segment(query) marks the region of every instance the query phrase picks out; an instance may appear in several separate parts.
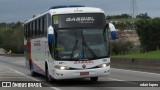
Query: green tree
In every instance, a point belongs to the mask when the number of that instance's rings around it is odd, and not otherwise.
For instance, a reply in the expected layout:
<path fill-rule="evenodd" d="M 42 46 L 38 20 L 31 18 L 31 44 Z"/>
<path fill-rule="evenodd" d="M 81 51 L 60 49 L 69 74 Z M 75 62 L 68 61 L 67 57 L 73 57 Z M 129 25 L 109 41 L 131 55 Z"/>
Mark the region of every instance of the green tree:
<path fill-rule="evenodd" d="M 144 13 L 142 13 L 138 15 L 137 14 L 136 18 L 149 19 L 150 19 L 150 18 L 147 13 L 142 14 Z"/>
<path fill-rule="evenodd" d="M 16 23 L 14 23 L 6 24 L 8 29 L 7 30 L 3 28 L 0 32 L 0 47 L 6 49 L 7 51 L 12 50 L 13 53 L 23 53 L 24 48 L 23 41 L 23 28 L 22 23 L 18 22 Z"/>
<path fill-rule="evenodd" d="M 160 48 L 160 26 L 159 28 L 160 22 L 160 18 L 156 18 L 152 19 L 141 19 L 136 22 L 137 32 L 140 38 L 141 45 L 143 49 L 143 50 L 147 51 L 156 50 L 159 48 Z"/>

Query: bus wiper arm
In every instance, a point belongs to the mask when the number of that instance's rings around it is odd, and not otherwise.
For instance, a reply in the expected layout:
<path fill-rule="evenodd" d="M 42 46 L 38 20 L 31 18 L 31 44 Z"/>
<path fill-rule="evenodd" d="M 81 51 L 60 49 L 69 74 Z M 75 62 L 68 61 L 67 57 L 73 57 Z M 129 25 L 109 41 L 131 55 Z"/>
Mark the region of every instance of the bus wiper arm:
<path fill-rule="evenodd" d="M 97 56 L 91 48 L 86 44 L 83 33 L 82 34 L 82 39 L 83 45 L 87 47 L 87 48 L 94 57 L 98 57 Z"/>
<path fill-rule="evenodd" d="M 71 53 L 70 58 L 73 58 L 75 51 L 77 47 L 78 41 L 76 34 L 75 33 L 76 38 L 74 46 Z"/>
<path fill-rule="evenodd" d="M 85 45 L 93 56 L 96 57 L 97 57 L 97 56 L 91 48 L 86 44 Z"/>

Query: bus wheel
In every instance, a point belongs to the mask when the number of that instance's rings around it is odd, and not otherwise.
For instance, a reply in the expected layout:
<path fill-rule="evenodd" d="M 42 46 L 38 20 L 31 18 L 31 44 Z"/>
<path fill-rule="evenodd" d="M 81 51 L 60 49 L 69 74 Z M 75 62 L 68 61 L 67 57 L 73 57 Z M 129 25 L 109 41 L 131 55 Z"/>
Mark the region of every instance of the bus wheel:
<path fill-rule="evenodd" d="M 36 72 L 34 72 L 33 67 L 33 65 L 31 63 L 30 66 L 31 76 L 34 76 L 32 77 L 36 76 Z"/>
<path fill-rule="evenodd" d="M 53 81 L 51 75 L 50 77 L 49 72 L 47 67 L 48 67 L 46 64 L 45 69 L 45 74 L 46 72 L 45 78 L 46 76 L 46 81 L 51 82 Z"/>
<path fill-rule="evenodd" d="M 95 83 L 98 79 L 98 77 L 92 77 L 90 78 L 92 82 L 93 80 Z"/>

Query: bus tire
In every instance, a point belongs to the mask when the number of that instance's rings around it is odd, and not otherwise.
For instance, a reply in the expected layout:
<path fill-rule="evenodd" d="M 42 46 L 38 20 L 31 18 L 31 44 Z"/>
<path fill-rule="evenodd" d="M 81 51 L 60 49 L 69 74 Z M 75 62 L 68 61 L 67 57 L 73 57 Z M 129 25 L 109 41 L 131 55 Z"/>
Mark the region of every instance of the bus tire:
<path fill-rule="evenodd" d="M 49 74 L 48 67 L 47 63 L 45 63 L 45 73 L 46 81 L 51 82 L 53 81 L 52 78 Z"/>
<path fill-rule="evenodd" d="M 98 77 L 91 77 L 90 80 L 94 82 L 97 82 L 98 81 Z"/>
<path fill-rule="evenodd" d="M 33 70 L 33 66 L 30 62 L 30 66 L 31 76 L 33 76 L 33 77 L 37 75 L 35 71 Z"/>

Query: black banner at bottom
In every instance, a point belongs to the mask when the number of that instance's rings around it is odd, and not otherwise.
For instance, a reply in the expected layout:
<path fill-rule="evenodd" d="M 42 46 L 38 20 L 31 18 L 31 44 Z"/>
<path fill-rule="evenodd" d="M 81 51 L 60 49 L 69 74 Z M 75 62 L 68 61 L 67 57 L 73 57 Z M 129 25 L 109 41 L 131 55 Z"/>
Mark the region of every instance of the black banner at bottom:
<path fill-rule="evenodd" d="M 68 80 L 62 80 L 60 81 L 56 81 L 52 83 L 49 83 L 45 81 L 0 81 L 0 87 L 18 87 L 20 88 L 27 87 L 25 88 L 30 87 L 160 87 L 160 81 L 99 81 L 95 82 L 89 81 L 78 81 L 70 80 L 72 81 Z"/>

